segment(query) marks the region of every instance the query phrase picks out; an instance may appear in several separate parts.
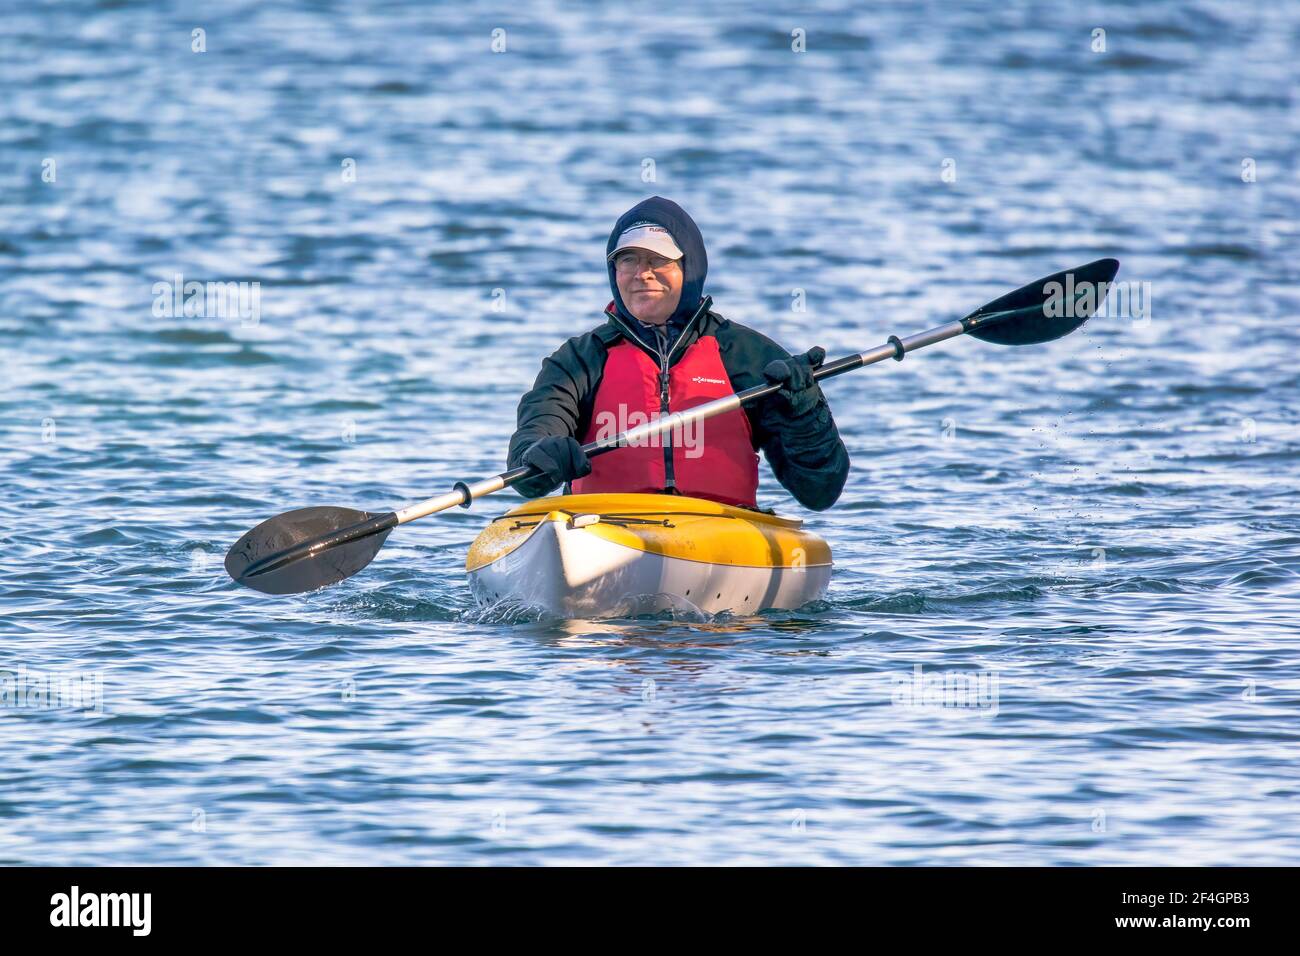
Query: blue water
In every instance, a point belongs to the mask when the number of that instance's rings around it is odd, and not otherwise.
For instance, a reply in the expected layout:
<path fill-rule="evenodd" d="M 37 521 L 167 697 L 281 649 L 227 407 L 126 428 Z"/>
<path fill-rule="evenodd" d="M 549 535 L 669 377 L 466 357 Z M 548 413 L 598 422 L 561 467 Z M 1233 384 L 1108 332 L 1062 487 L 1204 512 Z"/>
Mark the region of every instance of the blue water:
<path fill-rule="evenodd" d="M 249 2 L 196 12 L 186 3 L 8 3 L 0 22 L 0 516 L 0 675 L 11 687 L 0 715 L 0 863 L 539 863 L 1249 864 L 1294 862 L 1300 855 L 1300 520 L 1296 516 L 1300 402 L 1297 270 L 1300 10 L 1272 2 L 822 4 L 812 13 L 773 3 L 665 4 L 651 17 L 604 5 Z M 1112 254 L 1129 281 L 1152 283 L 1148 317 L 1099 317 L 1074 337 L 1020 351 L 960 339 L 826 385 L 855 468 L 833 511 L 807 515 L 763 471 L 762 503 L 807 520 L 832 543 L 838 567 L 825 604 L 750 619 L 563 622 L 471 605 L 461 566 L 467 545 L 512 493 L 400 528 L 370 569 L 334 589 L 278 600 L 235 587 L 222 572 L 224 550 L 251 525 L 287 508 L 330 503 L 385 511 L 501 469 L 517 401 L 551 348 L 595 323 L 608 297 L 601 258 L 615 216 L 651 193 L 674 197 L 697 218 L 709 244 L 716 308 L 797 350 L 820 343 L 834 356 L 948 321 L 1039 275 Z M 260 282 L 258 317 L 155 315 L 155 285 L 185 280 Z M 922 678 L 975 677 L 989 694 L 977 708 L 908 705 L 917 666 Z M 92 689 L 80 708 L 18 695 L 16 688 L 59 677 Z"/>

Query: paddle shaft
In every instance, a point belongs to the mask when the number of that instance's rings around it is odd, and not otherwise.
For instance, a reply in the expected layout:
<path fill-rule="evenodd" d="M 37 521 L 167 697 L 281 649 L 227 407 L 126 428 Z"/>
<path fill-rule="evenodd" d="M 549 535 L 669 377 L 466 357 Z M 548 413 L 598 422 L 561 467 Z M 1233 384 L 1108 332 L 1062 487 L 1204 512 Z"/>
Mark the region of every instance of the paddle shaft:
<path fill-rule="evenodd" d="M 884 344 L 865 352 L 848 355 L 814 369 L 813 376 L 818 381 L 892 358 L 900 361 L 908 353 L 994 323 L 1041 312 L 1041 306 L 1037 305 L 1019 309 L 973 316 L 904 338 L 893 336 Z M 635 445 L 654 437 L 734 410 L 779 391 L 781 384 L 770 383 L 758 386 L 678 412 L 671 413 L 617 435 L 581 446 L 589 459 L 628 445 Z M 522 466 L 473 483 L 458 482 L 450 491 L 373 520 L 367 524 L 388 520 L 392 522 L 361 532 L 363 534 L 405 523 L 457 506 L 469 507 L 473 500 L 497 492 L 537 473 L 531 466 Z"/>

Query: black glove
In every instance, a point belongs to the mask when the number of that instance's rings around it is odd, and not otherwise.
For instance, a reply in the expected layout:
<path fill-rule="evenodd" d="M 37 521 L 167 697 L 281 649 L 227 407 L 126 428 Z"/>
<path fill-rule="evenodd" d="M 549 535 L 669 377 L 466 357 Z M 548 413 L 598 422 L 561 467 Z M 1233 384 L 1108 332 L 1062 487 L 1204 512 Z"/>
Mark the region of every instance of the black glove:
<path fill-rule="evenodd" d="M 541 471 L 551 482 L 551 486 L 589 475 L 593 468 L 581 445 L 572 436 L 552 436 L 541 439 L 530 446 L 523 454 L 523 462 Z"/>
<path fill-rule="evenodd" d="M 813 346 L 807 353 L 784 360 L 773 360 L 763 370 L 764 377 L 770 382 L 783 385 L 774 397 L 779 398 L 790 416 L 799 417 L 814 409 L 823 399 L 823 393 L 813 377 L 813 370 L 821 365 L 825 357 L 825 349 Z"/>

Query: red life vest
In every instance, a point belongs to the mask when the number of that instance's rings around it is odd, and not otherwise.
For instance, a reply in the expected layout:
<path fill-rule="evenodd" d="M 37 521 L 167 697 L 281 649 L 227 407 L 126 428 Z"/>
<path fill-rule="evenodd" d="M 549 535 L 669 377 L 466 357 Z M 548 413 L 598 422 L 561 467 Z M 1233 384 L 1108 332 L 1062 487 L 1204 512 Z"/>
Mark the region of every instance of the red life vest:
<path fill-rule="evenodd" d="M 572 493 L 675 493 L 754 508 L 758 481 L 757 456 L 753 446 L 749 421 L 744 410 L 735 410 L 652 439 L 640 446 L 630 446 L 593 458 L 591 475 L 571 482 Z M 703 336 L 690 346 L 669 372 L 668 409 L 662 408 L 658 365 L 644 350 L 625 340 L 609 348 L 602 379 L 594 398 L 590 425 L 581 440 L 583 444 L 613 435 L 675 411 L 682 411 L 734 393 L 714 336 Z"/>

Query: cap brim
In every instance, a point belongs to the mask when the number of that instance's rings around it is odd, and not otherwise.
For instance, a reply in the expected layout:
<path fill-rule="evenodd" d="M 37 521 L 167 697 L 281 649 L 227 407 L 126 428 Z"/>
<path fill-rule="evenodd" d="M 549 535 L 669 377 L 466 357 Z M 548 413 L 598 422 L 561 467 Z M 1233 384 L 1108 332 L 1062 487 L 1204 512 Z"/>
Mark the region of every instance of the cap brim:
<path fill-rule="evenodd" d="M 662 233 L 643 233 L 622 239 L 607 258 L 611 259 L 619 253 L 630 248 L 644 249 L 674 261 L 683 258 L 683 253 L 669 235 Z"/>

